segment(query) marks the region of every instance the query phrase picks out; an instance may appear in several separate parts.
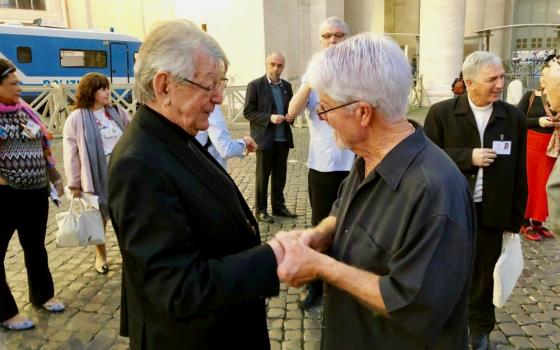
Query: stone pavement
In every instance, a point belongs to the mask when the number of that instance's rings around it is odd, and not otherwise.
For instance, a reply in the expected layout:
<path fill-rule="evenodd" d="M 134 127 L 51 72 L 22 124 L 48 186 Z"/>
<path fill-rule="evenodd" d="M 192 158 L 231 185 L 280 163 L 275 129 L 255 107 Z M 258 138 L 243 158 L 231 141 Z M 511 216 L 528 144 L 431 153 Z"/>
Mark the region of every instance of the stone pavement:
<path fill-rule="evenodd" d="M 106 275 L 99 275 L 91 269 L 95 255 L 93 247 L 77 248 L 56 248 L 54 240 L 56 230 L 55 215 L 68 207 L 57 208 L 51 205 L 46 240 L 50 266 L 58 296 L 66 302 L 67 308 L 63 314 L 52 314 L 35 308 L 27 302 L 27 281 L 23 257 L 16 235 L 12 238 L 5 261 L 8 282 L 21 310 L 32 318 L 36 324 L 35 330 L 20 332 L 0 331 L 0 350 L 9 349 L 128 349 L 128 339 L 118 336 L 120 295 L 121 259 L 113 230 L 109 229 L 107 249 L 111 271 Z M 523 242 L 525 261 L 525 269 L 512 297 L 505 306 L 497 312 L 498 324 L 491 337 L 499 349 L 560 349 L 560 245 L 557 240 L 547 240 L 542 242 Z M 318 307 L 308 312 L 301 312 L 296 303 L 301 290 L 282 285 L 279 296 L 268 299 L 268 323 L 272 349 L 319 349 L 321 311 Z M 296 149 L 290 152 L 288 164 L 288 181 L 285 192 L 288 208 L 299 215 L 297 219 L 277 219 L 275 224 L 261 224 L 261 230 L 264 240 L 280 230 L 309 226 L 310 210 L 308 205 L 306 160 L 308 144 L 308 129 L 294 129 Z M 234 159 L 229 161 L 229 170 L 250 205 L 254 204 L 254 178 L 255 156 L 251 154 L 246 160 Z M 234 135 L 247 134 L 248 124 L 237 124 L 232 127 Z M 427 109 L 422 109 L 411 112 L 413 118 L 422 122 Z M 55 153 L 61 161 L 61 140 L 55 140 Z"/>

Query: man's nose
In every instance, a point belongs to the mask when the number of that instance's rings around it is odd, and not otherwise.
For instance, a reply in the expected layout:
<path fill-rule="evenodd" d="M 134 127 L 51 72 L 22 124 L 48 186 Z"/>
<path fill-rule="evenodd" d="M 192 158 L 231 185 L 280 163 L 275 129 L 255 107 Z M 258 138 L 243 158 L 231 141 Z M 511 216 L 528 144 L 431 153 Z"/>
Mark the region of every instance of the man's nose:
<path fill-rule="evenodd" d="M 504 79 L 501 79 L 501 80 L 497 82 L 496 87 L 502 90 L 505 86 L 505 82 Z"/>
<path fill-rule="evenodd" d="M 215 104 L 220 104 L 223 102 L 224 98 L 224 91 L 220 89 L 217 89 L 212 92 L 211 98 L 211 102 Z"/>

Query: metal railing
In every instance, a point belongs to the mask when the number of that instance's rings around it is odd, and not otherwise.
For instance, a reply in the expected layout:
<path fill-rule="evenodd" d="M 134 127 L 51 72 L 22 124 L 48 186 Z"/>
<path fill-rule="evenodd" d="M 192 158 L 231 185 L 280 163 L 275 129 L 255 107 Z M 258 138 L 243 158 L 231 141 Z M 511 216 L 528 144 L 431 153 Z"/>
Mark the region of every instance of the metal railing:
<path fill-rule="evenodd" d="M 72 106 L 76 100 L 76 94 L 77 85 L 70 85 L 53 83 L 48 86 L 23 86 L 22 89 L 24 96 L 32 96 L 29 106 L 36 111 L 44 123 L 53 134 L 57 135 L 61 135 L 65 120 L 72 110 Z M 226 120 L 231 123 L 245 122 L 243 115 L 243 108 L 245 101 L 246 86 L 229 86 L 224 91 L 224 98 L 222 106 Z M 131 116 L 136 112 L 137 106 L 137 102 L 132 88 L 134 84 L 112 84 L 111 91 L 113 102 L 123 107 Z M 409 98 L 409 106 L 421 106 L 422 102 L 423 88 L 421 75 L 415 78 L 415 85 L 412 87 Z M 298 127 L 307 127 L 307 118 L 300 117 L 295 120 L 294 126 Z M 293 90 L 297 91 L 298 86 L 293 83 Z M 304 115 L 307 116 L 307 110 Z"/>

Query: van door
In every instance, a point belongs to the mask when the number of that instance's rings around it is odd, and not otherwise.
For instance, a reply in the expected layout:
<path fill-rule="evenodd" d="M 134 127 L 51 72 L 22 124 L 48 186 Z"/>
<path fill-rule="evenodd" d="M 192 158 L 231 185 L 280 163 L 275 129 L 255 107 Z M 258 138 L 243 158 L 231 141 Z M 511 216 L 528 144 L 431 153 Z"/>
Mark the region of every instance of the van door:
<path fill-rule="evenodd" d="M 129 83 L 130 79 L 129 69 L 128 48 L 127 44 L 117 43 L 110 43 L 110 49 L 111 55 L 110 60 L 111 64 L 110 71 L 111 82 L 119 84 L 125 83 Z"/>

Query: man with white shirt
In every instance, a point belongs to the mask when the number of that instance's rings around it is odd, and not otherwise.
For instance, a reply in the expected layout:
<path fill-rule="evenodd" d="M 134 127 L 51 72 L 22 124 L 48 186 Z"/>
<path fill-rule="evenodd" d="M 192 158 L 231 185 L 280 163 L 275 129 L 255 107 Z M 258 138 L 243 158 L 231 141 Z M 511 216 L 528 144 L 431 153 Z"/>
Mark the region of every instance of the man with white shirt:
<path fill-rule="evenodd" d="M 306 76 L 303 76 L 300 88 L 292 98 L 288 110 L 288 116 L 298 116 L 306 107 L 309 113 L 309 130 L 310 134 L 308 164 L 308 190 L 312 214 L 311 224 L 316 227 L 321 220 L 329 216 L 333 202 L 336 200 L 339 186 L 349 173 L 355 156 L 353 152 L 346 148 L 338 147 L 334 135 L 334 129 L 325 121 L 320 119 L 315 108 L 319 100 L 317 93 L 307 83 Z M 351 34 L 348 25 L 342 20 L 336 17 L 329 17 L 321 25 L 319 29 L 321 50 L 332 46 L 346 39 Z M 318 280 L 308 284 L 307 293 L 300 299 L 299 304 L 302 309 L 307 309 L 319 303 L 322 295 L 322 281 Z"/>
<path fill-rule="evenodd" d="M 494 307 L 492 303 L 493 289 L 493 269 L 501 252 L 502 234 L 506 232 L 519 232 L 525 210 L 527 194 L 526 169 L 526 136 L 527 128 L 524 116 L 517 108 L 500 100 L 505 82 L 505 74 L 501 58 L 493 53 L 478 51 L 469 55 L 463 63 L 462 70 L 467 89 L 467 94 L 432 105 L 426 118 L 424 129 L 427 136 L 450 156 L 468 180 L 472 192 L 477 214 L 477 237 L 475 262 L 469 300 L 469 340 L 471 349 L 488 349 L 489 343 L 488 336 L 495 326 Z"/>
<path fill-rule="evenodd" d="M 218 104 L 210 115 L 209 120 L 209 126 L 207 130 L 198 132 L 195 137 L 197 141 L 203 145 L 203 146 L 226 171 L 227 169 L 227 159 L 235 157 L 242 158 L 248 154 L 255 151 L 257 147 L 256 142 L 249 136 L 243 136 L 242 138 L 234 139 L 232 138 L 222 111 Z"/>

